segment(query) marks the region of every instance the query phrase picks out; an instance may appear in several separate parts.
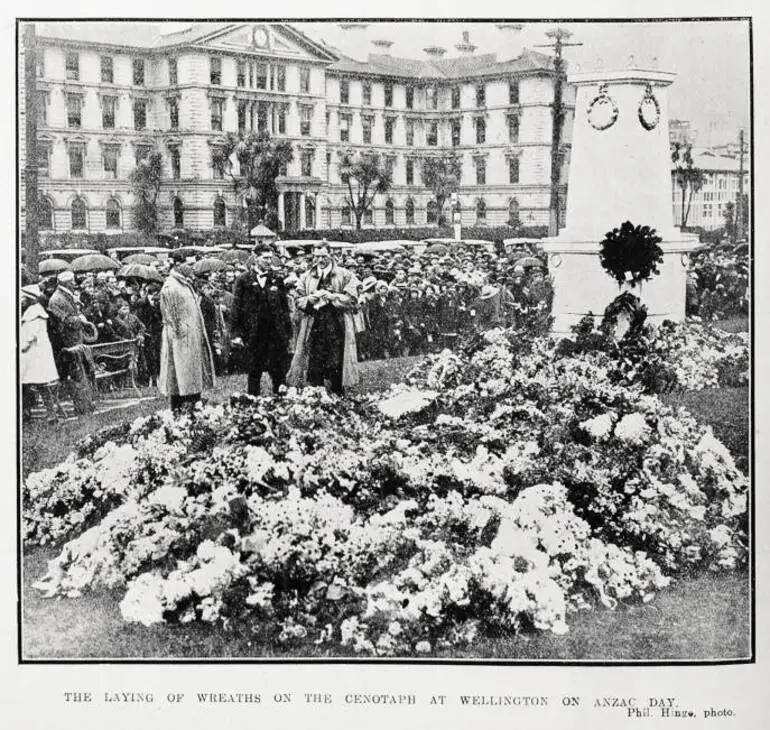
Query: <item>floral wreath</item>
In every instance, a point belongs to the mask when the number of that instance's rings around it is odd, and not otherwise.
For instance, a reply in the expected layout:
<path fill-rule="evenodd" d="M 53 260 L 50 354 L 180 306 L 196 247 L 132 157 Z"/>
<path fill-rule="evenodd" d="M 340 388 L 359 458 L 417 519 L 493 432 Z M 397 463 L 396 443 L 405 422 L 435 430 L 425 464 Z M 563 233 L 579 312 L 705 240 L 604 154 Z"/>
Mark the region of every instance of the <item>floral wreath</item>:
<path fill-rule="evenodd" d="M 651 131 L 658 125 L 660 118 L 660 105 L 658 100 L 653 93 L 652 86 L 648 83 L 646 86 L 645 93 L 640 102 L 638 108 L 638 118 L 641 124 L 646 130 Z M 654 115 L 652 119 L 648 119 L 647 114 L 651 103 L 654 107 Z"/>
<path fill-rule="evenodd" d="M 660 273 L 658 266 L 663 260 L 663 251 L 660 246 L 662 239 L 650 226 L 636 226 L 627 220 L 620 227 L 608 232 L 601 243 L 600 260 L 603 269 L 621 285 L 627 283 L 632 287 Z"/>
<path fill-rule="evenodd" d="M 627 314 L 629 322 L 629 327 L 625 336 L 632 337 L 640 332 L 648 316 L 647 308 L 638 297 L 628 292 L 624 292 L 614 299 L 605 309 L 599 328 L 606 336 L 614 332 L 621 314 Z"/>
<path fill-rule="evenodd" d="M 588 123 L 595 129 L 599 131 L 605 130 L 614 125 L 617 120 L 619 113 L 618 108 L 614 101 L 609 95 L 607 89 L 607 84 L 600 84 L 597 95 L 591 102 L 587 111 Z M 612 109 L 605 121 L 595 121 L 593 118 L 600 109 L 607 107 L 608 104 Z"/>

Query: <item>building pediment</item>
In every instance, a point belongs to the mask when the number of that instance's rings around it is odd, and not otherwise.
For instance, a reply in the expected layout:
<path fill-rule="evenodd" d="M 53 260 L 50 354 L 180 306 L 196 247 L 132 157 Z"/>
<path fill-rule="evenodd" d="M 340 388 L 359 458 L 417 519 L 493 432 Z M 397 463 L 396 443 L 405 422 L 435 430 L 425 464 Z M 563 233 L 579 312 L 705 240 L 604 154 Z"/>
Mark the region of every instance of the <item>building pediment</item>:
<path fill-rule="evenodd" d="M 229 53 L 254 54 L 296 59 L 300 61 L 331 63 L 337 59 L 330 51 L 287 24 L 254 22 L 235 25 L 209 37 L 200 43 L 209 49 Z"/>

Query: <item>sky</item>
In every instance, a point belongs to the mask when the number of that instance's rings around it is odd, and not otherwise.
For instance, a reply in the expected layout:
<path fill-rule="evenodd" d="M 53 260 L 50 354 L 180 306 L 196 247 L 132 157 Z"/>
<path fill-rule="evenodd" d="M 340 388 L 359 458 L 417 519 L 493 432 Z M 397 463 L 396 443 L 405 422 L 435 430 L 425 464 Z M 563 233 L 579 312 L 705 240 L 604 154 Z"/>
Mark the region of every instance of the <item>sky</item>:
<path fill-rule="evenodd" d="M 669 92 L 671 118 L 689 120 L 697 132 L 697 145 L 713 145 L 736 140 L 741 126 L 748 132 L 749 110 L 749 29 L 746 21 L 677 21 L 671 22 L 617 23 L 566 23 L 558 25 L 574 33 L 570 40 L 584 45 L 565 49 L 564 56 L 575 70 L 624 68 L 629 65 L 629 57 L 633 55 L 636 65 L 650 68 L 654 62 L 662 70 L 672 71 L 678 74 Z M 447 48 L 447 57 L 457 53 L 454 47 L 461 39 L 462 31 L 468 31 L 471 42 L 478 46 L 475 53 L 498 52 L 498 56 L 515 56 L 522 46 L 548 53 L 535 45 L 550 42 L 545 33 L 555 27 L 553 22 L 525 22 L 520 33 L 504 33 L 491 23 L 421 22 L 373 23 L 364 31 L 365 39 L 361 47 L 368 48 L 371 40 L 384 39 L 394 41 L 390 51 L 393 56 L 424 58 L 423 47 L 437 45 Z M 356 50 L 347 39 L 350 35 L 335 23 L 292 23 L 313 38 L 323 39 L 343 50 Z"/>

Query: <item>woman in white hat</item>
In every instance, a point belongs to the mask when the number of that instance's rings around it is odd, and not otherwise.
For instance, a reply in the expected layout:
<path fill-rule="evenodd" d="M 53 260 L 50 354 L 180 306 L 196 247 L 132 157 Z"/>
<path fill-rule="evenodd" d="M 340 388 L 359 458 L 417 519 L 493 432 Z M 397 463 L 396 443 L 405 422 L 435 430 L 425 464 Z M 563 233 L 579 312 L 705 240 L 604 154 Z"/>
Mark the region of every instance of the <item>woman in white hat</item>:
<path fill-rule="evenodd" d="M 48 314 L 39 302 L 41 293 L 37 284 L 32 284 L 21 287 L 21 305 L 22 311 L 20 333 L 20 346 L 21 350 L 20 369 L 22 387 L 30 396 L 36 392 L 40 394 L 47 410 L 49 422 L 55 422 L 63 412 L 58 401 L 59 378 L 47 329 L 48 321 Z M 23 409 L 25 416 L 29 416 L 29 410 L 26 405 Z M 22 399 L 28 402 L 29 398 Z"/>

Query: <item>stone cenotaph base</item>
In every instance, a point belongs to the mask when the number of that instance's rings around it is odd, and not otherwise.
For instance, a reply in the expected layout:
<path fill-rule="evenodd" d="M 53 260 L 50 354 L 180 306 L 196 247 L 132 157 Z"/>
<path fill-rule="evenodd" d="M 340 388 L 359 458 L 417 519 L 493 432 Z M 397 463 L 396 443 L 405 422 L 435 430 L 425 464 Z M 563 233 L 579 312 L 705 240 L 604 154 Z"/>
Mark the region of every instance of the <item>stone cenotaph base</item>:
<path fill-rule="evenodd" d="M 668 127 L 668 88 L 675 74 L 661 71 L 630 68 L 623 70 L 574 73 L 567 80 L 577 87 L 572 149 L 568 186 L 566 227 L 557 237 L 544 239 L 541 244 L 549 259 L 549 269 L 554 285 L 554 332 L 565 333 L 589 311 L 600 318 L 609 303 L 621 293 L 617 283 L 601 267 L 599 256 L 600 244 L 607 232 L 627 221 L 654 228 L 663 240 L 664 259 L 659 275 L 631 290 L 648 308 L 649 321 L 656 324 L 665 319 L 680 320 L 684 318 L 688 255 L 699 246 L 697 236 L 682 232 L 673 225 L 671 167 Z"/>

